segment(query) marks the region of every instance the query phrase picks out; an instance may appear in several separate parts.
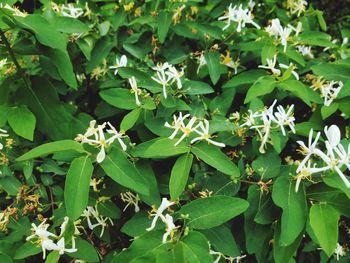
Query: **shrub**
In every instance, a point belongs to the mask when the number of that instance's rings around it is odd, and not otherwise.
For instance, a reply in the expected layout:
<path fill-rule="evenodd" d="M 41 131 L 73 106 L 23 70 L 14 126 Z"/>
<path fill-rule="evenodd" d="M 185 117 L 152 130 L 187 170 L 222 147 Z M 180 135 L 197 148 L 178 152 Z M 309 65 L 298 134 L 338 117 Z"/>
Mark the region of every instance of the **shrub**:
<path fill-rule="evenodd" d="M 348 176 L 350 165 L 349 117 L 350 93 L 349 30 L 340 27 L 339 40 L 332 37 L 322 13 L 304 0 L 213 1 L 78 1 L 68 4 L 63 1 L 26 1 L 15 6 L 16 1 L 7 0 L 0 4 L 0 54 L 0 181 L 1 191 L 0 236 L 0 262 L 177 262 L 326 262 L 339 260 L 348 261 L 350 186 Z"/>

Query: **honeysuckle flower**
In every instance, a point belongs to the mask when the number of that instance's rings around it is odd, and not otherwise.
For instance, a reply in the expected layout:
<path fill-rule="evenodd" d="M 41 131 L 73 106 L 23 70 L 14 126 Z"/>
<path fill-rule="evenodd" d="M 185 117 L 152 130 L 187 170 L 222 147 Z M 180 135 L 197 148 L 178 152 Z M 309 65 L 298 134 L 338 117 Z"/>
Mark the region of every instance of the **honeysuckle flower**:
<path fill-rule="evenodd" d="M 116 56 L 116 61 L 114 65 L 109 67 L 109 69 L 114 69 L 114 75 L 117 75 L 119 68 L 124 67 L 128 66 L 127 65 L 127 57 L 124 55 L 122 55 L 120 59 L 120 61 Z"/>
<path fill-rule="evenodd" d="M 297 14 L 298 18 L 301 14 L 301 13 L 305 12 L 306 8 L 306 7 L 308 4 L 308 2 L 304 0 L 288 0 L 287 3 L 287 8 L 290 10 L 291 14 Z"/>
<path fill-rule="evenodd" d="M 141 88 L 140 90 L 137 86 L 137 83 L 135 77 L 131 77 L 130 79 L 129 77 L 129 83 L 131 87 L 131 92 L 135 94 L 135 97 L 136 105 L 140 106 L 141 104 L 140 100 L 139 102 L 139 97 L 138 97 L 141 93 Z"/>
<path fill-rule="evenodd" d="M 281 130 L 284 137 L 286 134 L 284 126 L 288 126 L 294 134 L 295 132 L 294 123 L 295 119 L 293 116 L 293 105 L 289 108 L 287 112 L 282 106 L 278 106 L 276 112 L 274 112 L 274 107 L 278 100 L 274 100 L 273 104 L 269 107 L 257 112 L 253 112 L 250 110 L 248 110 L 248 115 L 244 118 L 245 122 L 239 126 L 242 127 L 247 126 L 251 129 L 255 129 L 257 132 L 261 140 L 261 144 L 258 150 L 262 153 L 265 153 L 265 147 L 268 141 L 270 135 L 270 131 L 277 128 Z M 277 124 L 275 126 L 272 124 Z"/>
<path fill-rule="evenodd" d="M 22 12 L 16 7 L 12 7 L 8 4 L 6 4 L 0 3 L 0 8 L 4 8 L 14 13 L 13 14 L 13 15 L 21 17 L 26 17 L 27 15 L 27 13 L 23 12 Z"/>
<path fill-rule="evenodd" d="M 221 147 L 225 147 L 225 144 L 214 141 L 209 138 L 213 137 L 209 134 L 209 121 L 205 119 L 204 118 L 203 122 L 200 122 L 197 127 L 194 131 L 198 134 L 200 135 L 192 140 L 191 143 L 191 144 L 197 141 L 205 140 L 206 141 L 210 144 L 217 145 L 215 146 Z M 198 130 L 199 127 L 202 130 Z"/>
<path fill-rule="evenodd" d="M 284 126 L 288 125 L 294 134 L 295 132 L 295 125 L 294 123 L 295 119 L 293 115 L 294 104 L 289 107 L 287 113 L 285 110 L 283 106 L 279 105 L 278 107 L 277 105 L 277 112 L 274 113 L 275 118 L 273 120 L 281 129 L 283 135 L 285 136 L 286 134 Z"/>
<path fill-rule="evenodd" d="M 281 43 L 284 48 L 284 52 L 286 52 L 287 48 L 288 40 L 293 30 L 294 30 L 296 36 L 300 33 L 301 29 L 301 23 L 299 24 L 298 22 L 297 29 L 290 25 L 287 25 L 287 27 L 283 27 L 280 22 L 281 21 L 277 18 L 276 18 L 271 21 L 271 25 L 267 26 L 265 30 L 270 36 L 274 36 L 275 38 L 280 40 Z"/>
<path fill-rule="evenodd" d="M 166 225 L 166 232 L 164 234 L 162 239 L 162 243 L 166 243 L 167 239 L 169 235 L 171 236 L 178 227 L 174 224 L 172 215 L 166 214 L 165 216 L 161 218 L 162 220 Z"/>
<path fill-rule="evenodd" d="M 176 81 L 177 88 L 180 89 L 182 88 L 182 85 L 181 78 L 184 74 L 184 70 L 182 67 L 181 71 L 177 71 L 177 69 L 173 66 L 171 65 L 167 68 L 169 69 L 165 72 L 168 77 L 174 82 Z"/>
<path fill-rule="evenodd" d="M 324 133 L 325 133 L 327 139 L 326 143 L 329 144 L 332 149 L 340 144 L 341 134 L 339 128 L 335 125 L 331 125 L 330 127 L 326 126 L 324 129 Z"/>
<path fill-rule="evenodd" d="M 289 37 L 292 32 L 292 29 L 289 27 L 284 27 L 286 28 L 281 28 L 280 31 L 279 36 L 280 34 L 280 39 L 281 43 L 284 48 L 284 52 L 286 52 L 287 48 L 288 40 Z"/>
<path fill-rule="evenodd" d="M 95 208 L 91 206 L 87 206 L 85 210 L 83 212 L 81 216 L 86 218 L 87 220 L 88 225 L 89 229 L 93 230 L 95 228 L 99 226 L 103 227 L 102 228 L 100 235 L 101 238 L 103 234 L 105 227 L 109 226 L 108 225 L 107 222 L 109 221 L 112 226 L 114 225 L 112 219 L 108 217 L 103 217 L 105 216 L 100 215 L 97 209 L 97 206 L 95 206 Z M 93 219 L 98 222 L 94 224 L 93 225 L 91 219 Z"/>
<path fill-rule="evenodd" d="M 107 122 L 107 126 L 108 124 L 109 128 L 111 128 L 106 130 L 108 134 L 113 135 L 108 139 L 106 140 L 107 144 L 112 144 L 115 140 L 119 140 L 118 141 L 123 150 L 126 151 L 127 147 L 123 141 L 122 142 L 122 138 L 123 138 L 127 137 L 122 132 L 118 132 L 114 126 L 109 122 Z"/>
<path fill-rule="evenodd" d="M 49 239 L 47 238 L 52 237 L 56 238 L 57 236 L 54 234 L 48 231 L 47 230 L 50 225 L 48 224 L 46 224 L 46 220 L 45 220 L 42 222 L 37 226 L 33 223 L 32 224 L 31 223 L 32 227 L 33 234 L 27 237 L 26 240 L 28 241 L 34 238 L 39 238 L 39 240 Z"/>
<path fill-rule="evenodd" d="M 188 122 L 186 126 L 182 127 L 181 132 L 182 130 L 183 134 L 180 138 L 174 145 L 175 146 L 176 146 L 183 140 L 187 137 L 194 131 L 196 127 L 193 127 L 193 126 L 195 123 L 197 119 L 196 117 L 192 117 L 189 122 Z"/>
<path fill-rule="evenodd" d="M 339 81 L 332 81 L 327 84 L 322 86 L 321 89 L 321 96 L 324 97 L 324 105 L 326 106 L 330 106 L 334 99 L 336 99 L 343 86 L 343 82 Z"/>
<path fill-rule="evenodd" d="M 259 65 L 258 68 L 261 68 L 271 70 L 271 71 L 274 75 L 279 76 L 281 75 L 281 71 L 280 69 L 276 69 L 277 55 L 275 54 L 273 58 L 274 59 L 266 59 L 267 66 L 263 65 Z"/>
<path fill-rule="evenodd" d="M 198 74 L 201 67 L 207 64 L 204 54 L 202 53 L 197 59 L 199 64 L 197 70 L 197 74 Z"/>
<path fill-rule="evenodd" d="M 234 69 L 234 74 L 237 74 L 238 70 L 238 68 L 240 65 L 240 60 L 238 57 L 236 61 L 233 61 L 232 59 L 229 51 L 226 51 L 226 55 L 221 54 L 220 59 L 222 64 L 226 65 L 226 66 L 231 68 Z"/>
<path fill-rule="evenodd" d="M 265 28 L 265 31 L 271 36 L 273 36 L 278 37 L 280 33 L 280 31 L 282 27 L 280 23 L 280 20 L 277 18 L 271 20 L 271 24 Z"/>
<path fill-rule="evenodd" d="M 153 208 L 150 214 L 150 215 L 154 217 L 153 219 L 150 227 L 145 230 L 150 231 L 154 229 L 156 225 L 158 218 L 161 218 L 163 221 L 165 218 L 163 212 L 171 206 L 175 204 L 175 202 L 170 201 L 166 198 L 162 198 L 162 201 L 158 209 L 154 208 L 156 207 L 151 207 Z"/>
<path fill-rule="evenodd" d="M 8 137 L 9 136 L 6 130 L 0 128 L 0 139 L 5 138 L 3 137 Z M 0 144 L 0 150 L 4 149 L 3 148 L 3 144 L 1 142 Z"/>
<path fill-rule="evenodd" d="M 100 163 L 105 159 L 106 154 L 105 149 L 107 146 L 108 145 L 105 138 L 103 129 L 105 128 L 105 123 L 101 125 L 98 125 L 97 130 L 98 128 L 98 140 L 95 141 L 96 145 L 100 147 L 100 151 L 97 156 L 96 159 L 97 162 Z"/>
<path fill-rule="evenodd" d="M 230 4 L 227 11 L 226 11 L 224 16 L 219 17 L 218 20 L 226 20 L 227 25 L 223 27 L 223 30 L 225 30 L 230 26 L 232 21 L 238 23 L 236 31 L 241 33 L 241 29 L 245 27 L 246 24 L 251 24 L 255 26 L 256 28 L 260 29 L 259 25 L 253 21 L 253 16 L 251 12 L 247 7 L 243 9 L 242 5 L 232 7 L 232 4 Z"/>
<path fill-rule="evenodd" d="M 300 172 L 313 154 L 318 150 L 316 147 L 321 134 L 322 133 L 318 132 L 317 131 L 315 139 L 313 142 L 313 130 L 312 128 L 309 132 L 308 141 L 308 145 L 307 147 L 303 141 L 297 141 L 297 142 L 300 146 L 300 150 L 298 151 L 305 155 L 305 156 L 301 163 L 299 165 L 296 171 L 298 173 Z"/>
<path fill-rule="evenodd" d="M 65 245 L 65 240 L 63 236 L 57 243 L 56 247 L 58 248 L 54 249 L 58 251 L 60 255 L 62 255 L 66 252 L 69 253 L 73 253 L 77 251 L 77 249 L 75 247 L 75 242 L 71 248 L 66 248 Z"/>
<path fill-rule="evenodd" d="M 3 68 L 7 63 L 7 58 L 3 59 L 1 59 L 0 62 L 0 70 L 4 69 Z"/>
<path fill-rule="evenodd" d="M 209 253 L 214 256 L 218 256 L 217 257 L 213 262 L 214 263 L 219 263 L 221 258 L 222 258 L 227 262 L 234 263 L 232 262 L 240 263 L 242 259 L 246 257 L 246 255 L 239 256 L 235 257 L 225 256 L 223 253 L 215 251 L 211 249 L 210 249 Z"/>
<path fill-rule="evenodd" d="M 317 168 L 315 163 L 312 166 L 311 160 L 307 160 L 307 165 L 302 167 L 301 168 L 297 175 L 295 176 L 296 180 L 295 192 L 298 192 L 299 187 L 301 182 L 301 180 L 306 179 L 310 181 L 311 181 L 312 177 L 312 174 L 317 173 L 328 170 L 330 168 L 326 167 L 323 167 Z"/>
<path fill-rule="evenodd" d="M 281 63 L 279 64 L 280 68 L 287 69 L 288 69 L 292 67 L 294 69 L 296 66 L 292 63 L 289 64 L 289 66 Z M 299 80 L 299 76 L 297 72 L 293 70 L 291 71 L 291 72 L 297 80 Z"/>
<path fill-rule="evenodd" d="M 163 94 L 164 98 L 167 98 L 167 93 L 166 89 L 169 84 L 171 77 L 166 75 L 165 72 L 165 70 L 159 71 L 159 69 L 156 73 L 157 77 L 153 77 L 152 75 L 152 79 L 161 85 L 162 85 L 163 90 Z"/>
<path fill-rule="evenodd" d="M 136 195 L 129 191 L 128 191 L 124 193 L 120 193 L 121 200 L 125 203 L 127 203 L 128 204 L 124 207 L 123 212 L 130 206 L 128 205 L 132 205 L 136 208 L 134 208 L 135 213 L 139 212 L 140 210 L 138 203 L 141 201 L 137 193 Z"/>
<path fill-rule="evenodd" d="M 334 253 L 336 256 L 337 261 L 339 261 L 340 257 L 342 257 L 346 255 L 346 253 L 344 248 L 345 247 L 341 246 L 338 242 L 335 250 Z"/>
<path fill-rule="evenodd" d="M 173 118 L 174 120 L 172 124 L 170 124 L 167 122 L 166 121 L 164 126 L 168 128 L 174 129 L 174 132 L 167 138 L 171 139 L 174 139 L 178 132 L 181 131 L 182 127 L 183 129 L 185 125 L 184 122 L 184 120 L 190 116 L 189 114 L 182 115 L 182 112 L 180 112 L 178 118 L 174 113 Z"/>
<path fill-rule="evenodd" d="M 82 8 L 76 7 L 75 8 L 73 4 L 68 4 L 67 6 L 63 5 L 62 4 L 61 10 L 61 14 L 66 17 L 77 18 L 84 14 L 84 12 Z"/>
<path fill-rule="evenodd" d="M 309 58 L 312 59 L 314 58 L 314 56 L 311 50 L 311 46 L 297 45 L 299 46 L 296 46 L 297 49 L 299 53 L 300 53 L 304 56 Z"/>
<path fill-rule="evenodd" d="M 252 11 L 254 8 L 256 4 L 253 0 L 249 0 L 248 4 L 247 4 L 250 10 Z"/>

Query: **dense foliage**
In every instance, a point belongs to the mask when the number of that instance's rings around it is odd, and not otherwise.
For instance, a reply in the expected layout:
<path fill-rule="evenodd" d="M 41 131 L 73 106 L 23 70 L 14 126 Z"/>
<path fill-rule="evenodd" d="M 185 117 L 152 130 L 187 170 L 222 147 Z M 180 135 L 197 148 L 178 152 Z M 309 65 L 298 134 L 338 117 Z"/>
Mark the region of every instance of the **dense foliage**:
<path fill-rule="evenodd" d="M 0 262 L 197 262 L 322 262 L 349 261 L 350 205 L 350 148 L 349 131 L 350 103 L 350 31 L 346 27 L 346 14 L 342 13 L 343 20 L 333 17 L 330 31 L 321 11 L 305 0 L 270 0 L 244 1 L 200 0 L 176 1 L 82 0 L 71 3 L 64 1 L 21 1 L 5 0 L 0 3 L 0 232 Z"/>

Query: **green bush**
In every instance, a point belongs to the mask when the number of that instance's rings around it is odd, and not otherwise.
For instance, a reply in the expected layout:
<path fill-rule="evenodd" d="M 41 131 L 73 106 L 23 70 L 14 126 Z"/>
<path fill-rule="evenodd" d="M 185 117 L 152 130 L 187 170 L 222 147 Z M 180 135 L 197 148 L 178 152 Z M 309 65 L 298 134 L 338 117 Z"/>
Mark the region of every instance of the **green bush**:
<path fill-rule="evenodd" d="M 7 1 L 0 3 L 0 195 L 0 262 L 199 262 L 334 262 L 338 260 L 348 263 L 350 188 L 350 142 L 349 138 L 350 86 L 349 31 L 346 27 L 347 5 L 339 15 L 330 9 L 343 5 L 321 1 L 307 2 L 303 0 L 219 1 L 184 0 L 180 1 L 112 1 L 108 0 L 80 1 Z"/>

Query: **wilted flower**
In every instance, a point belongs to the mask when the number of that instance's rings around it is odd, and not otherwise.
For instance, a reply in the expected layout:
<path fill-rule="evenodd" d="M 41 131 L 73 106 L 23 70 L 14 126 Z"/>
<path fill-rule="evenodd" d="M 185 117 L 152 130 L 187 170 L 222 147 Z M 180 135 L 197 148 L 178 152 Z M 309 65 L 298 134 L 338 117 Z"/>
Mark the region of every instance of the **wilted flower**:
<path fill-rule="evenodd" d="M 123 211 L 125 211 L 129 205 L 133 205 L 135 208 L 134 210 L 136 214 L 138 211 L 139 213 L 140 209 L 138 204 L 140 201 L 140 199 L 137 193 L 136 195 L 129 191 L 128 191 L 124 193 L 120 193 L 121 200 L 128 204 L 124 207 Z"/>
<path fill-rule="evenodd" d="M 302 14 L 301 13 L 305 12 L 306 8 L 306 7 L 308 4 L 308 2 L 304 0 L 288 0 L 287 3 L 287 7 L 293 15 L 294 14 L 296 13 L 298 17 Z"/>
<path fill-rule="evenodd" d="M 97 209 L 97 206 L 95 206 L 95 208 L 91 206 L 87 206 L 85 210 L 83 212 L 81 216 L 86 218 L 87 220 L 89 229 L 93 230 L 95 228 L 99 226 L 103 227 L 102 228 L 100 235 L 101 238 L 103 234 L 105 227 L 109 226 L 108 225 L 107 222 L 109 221 L 112 226 L 114 225 L 112 220 L 111 218 L 100 215 Z M 96 221 L 98 222 L 94 224 L 92 224 L 92 219 Z"/>

